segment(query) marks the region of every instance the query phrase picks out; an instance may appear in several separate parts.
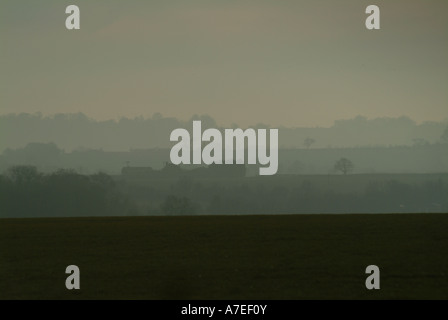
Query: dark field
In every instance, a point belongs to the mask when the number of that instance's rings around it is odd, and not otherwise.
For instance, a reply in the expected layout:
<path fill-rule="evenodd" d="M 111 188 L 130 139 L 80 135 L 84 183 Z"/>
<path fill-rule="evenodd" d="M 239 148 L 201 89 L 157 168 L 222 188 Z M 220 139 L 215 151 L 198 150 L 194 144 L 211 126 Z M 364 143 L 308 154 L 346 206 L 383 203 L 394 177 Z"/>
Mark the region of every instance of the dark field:
<path fill-rule="evenodd" d="M 0 299 L 448 299 L 448 214 L 425 214 L 367 215 L 218 216 L 164 217 L 65 218 L 45 219 L 0 219 Z M 372 264 L 379 266 L 381 273 L 381 290 L 367 290 L 365 286 L 365 268 Z M 81 289 L 69 291 L 65 287 L 65 268 L 72 264 L 78 265 L 81 275 Z"/>

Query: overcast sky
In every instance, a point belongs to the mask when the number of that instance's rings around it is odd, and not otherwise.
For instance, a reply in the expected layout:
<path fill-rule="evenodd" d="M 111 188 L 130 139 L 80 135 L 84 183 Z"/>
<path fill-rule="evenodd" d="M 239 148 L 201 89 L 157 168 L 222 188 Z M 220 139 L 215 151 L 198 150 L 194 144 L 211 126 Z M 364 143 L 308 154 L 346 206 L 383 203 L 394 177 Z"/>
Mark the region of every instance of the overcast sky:
<path fill-rule="evenodd" d="M 274 126 L 330 126 L 334 120 L 364 115 L 369 118 L 407 116 L 419 122 L 446 120 L 448 115 L 448 1 L 399 0 L 383 1 L 378 0 L 236 1 L 223 0 L 141 1 L 33 1 L 1 0 L 0 5 L 0 114 L 16 112 L 41 112 L 45 114 L 83 112 L 91 117 L 99 119 L 115 119 L 121 116 L 150 116 L 155 113 L 187 119 L 194 114 L 209 114 L 221 125 L 239 124 L 243 126 L 265 123 Z M 81 12 L 81 30 L 70 31 L 65 29 L 65 6 L 77 3 Z M 381 30 L 368 31 L 365 27 L 365 8 L 371 3 L 381 8 Z"/>

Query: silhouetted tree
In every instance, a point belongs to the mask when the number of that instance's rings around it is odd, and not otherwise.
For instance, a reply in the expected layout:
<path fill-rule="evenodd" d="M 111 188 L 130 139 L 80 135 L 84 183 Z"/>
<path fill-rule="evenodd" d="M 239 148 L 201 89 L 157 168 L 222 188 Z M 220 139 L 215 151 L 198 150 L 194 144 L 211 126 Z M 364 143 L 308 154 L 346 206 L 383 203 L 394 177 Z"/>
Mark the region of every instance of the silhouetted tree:
<path fill-rule="evenodd" d="M 353 171 L 354 167 L 353 163 L 349 160 L 345 158 L 341 158 L 335 163 L 334 168 L 336 171 L 340 171 L 345 175 L 350 172 Z"/>
<path fill-rule="evenodd" d="M 441 139 L 443 143 L 448 143 L 448 126 L 447 126 L 444 131 L 442 135 L 441 134 Z"/>
<path fill-rule="evenodd" d="M 314 142 L 315 144 L 315 140 L 313 138 L 307 137 L 304 141 L 304 145 L 305 145 L 308 150 Z"/>

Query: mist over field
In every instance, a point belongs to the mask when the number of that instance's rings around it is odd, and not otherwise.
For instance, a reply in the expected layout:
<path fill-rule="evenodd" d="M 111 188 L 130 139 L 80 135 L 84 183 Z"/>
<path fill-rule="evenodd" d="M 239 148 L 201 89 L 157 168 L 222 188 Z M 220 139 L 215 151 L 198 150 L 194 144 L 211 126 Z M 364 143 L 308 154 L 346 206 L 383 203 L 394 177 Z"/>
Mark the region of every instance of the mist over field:
<path fill-rule="evenodd" d="M 4 135 L 12 139 L 3 140 L 3 151 L 0 156 L 1 217 L 106 216 L 151 215 L 174 215 L 336 213 L 438 213 L 448 211 L 448 125 L 444 122 L 429 122 L 418 124 L 406 117 L 369 119 L 359 116 L 353 119 L 335 121 L 333 126 L 326 128 L 279 128 L 279 171 L 273 176 L 258 176 L 259 165 L 171 165 L 170 160 L 170 148 L 174 143 L 169 141 L 170 132 L 177 128 L 185 128 L 191 132 L 192 120 L 200 120 L 205 128 L 225 129 L 209 116 L 196 116 L 184 121 L 156 114 L 150 118 L 143 117 L 105 121 L 97 121 L 80 113 L 45 116 L 38 114 L 13 114 L 0 116 L 0 126 Z M 254 128 L 270 128 L 258 123 Z"/>
<path fill-rule="evenodd" d="M 280 128 L 279 171 L 273 176 L 258 176 L 259 165 L 240 164 L 184 165 L 177 166 L 170 163 L 169 133 L 179 126 L 191 130 L 191 120 L 201 120 L 206 128 L 220 128 L 212 118 L 207 116 L 195 116 L 187 121 L 155 115 L 151 118 L 121 119 L 117 121 L 96 121 L 80 114 L 48 116 L 21 114 L 0 117 L 3 131 L 13 138 L 7 141 L 8 146 L 21 145 L 20 141 L 34 141 L 15 148 L 7 147 L 0 156 L 0 205 L 2 217 L 112 216 L 147 215 L 205 215 L 327 213 L 439 213 L 448 211 L 448 127 L 444 122 L 417 124 L 405 117 L 393 119 L 386 118 L 369 120 L 363 117 L 335 122 L 334 126 L 327 128 Z M 113 151 L 125 146 L 147 146 L 143 148 Z M 336 146 L 321 146 L 333 141 Z M 93 148 L 99 145 L 108 146 L 104 148 Z"/>

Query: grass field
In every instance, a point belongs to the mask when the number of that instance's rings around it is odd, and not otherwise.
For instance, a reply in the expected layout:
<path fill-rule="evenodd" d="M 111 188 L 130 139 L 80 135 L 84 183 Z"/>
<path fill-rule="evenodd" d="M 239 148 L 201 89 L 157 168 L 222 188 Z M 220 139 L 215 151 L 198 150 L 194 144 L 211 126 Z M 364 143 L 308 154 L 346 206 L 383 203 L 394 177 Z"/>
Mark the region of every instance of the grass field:
<path fill-rule="evenodd" d="M 0 299 L 448 299 L 448 214 L 408 214 L 386 215 L 325 215 L 235 216 L 149 217 L 24 219 L 0 219 Z M 381 290 L 367 290 L 365 286 L 365 268 L 372 264 L 379 266 L 381 273 Z M 65 289 L 65 268 L 73 263 L 80 268 L 81 290 L 70 290 Z"/>

